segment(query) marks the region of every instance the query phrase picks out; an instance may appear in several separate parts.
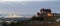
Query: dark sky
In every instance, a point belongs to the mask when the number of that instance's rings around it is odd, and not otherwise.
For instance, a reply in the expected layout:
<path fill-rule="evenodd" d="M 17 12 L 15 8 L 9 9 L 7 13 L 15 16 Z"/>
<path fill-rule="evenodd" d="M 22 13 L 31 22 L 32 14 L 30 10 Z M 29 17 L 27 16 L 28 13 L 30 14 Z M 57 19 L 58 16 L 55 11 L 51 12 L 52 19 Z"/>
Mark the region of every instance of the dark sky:
<path fill-rule="evenodd" d="M 58 1 L 24 1 L 22 2 L 0 2 L 0 14 L 7 14 L 11 13 L 15 14 L 13 13 L 18 14 L 30 14 L 31 15 L 36 13 L 39 12 L 40 9 L 43 8 L 47 8 L 52 10 L 52 12 L 56 13 L 60 13 L 60 2 Z"/>

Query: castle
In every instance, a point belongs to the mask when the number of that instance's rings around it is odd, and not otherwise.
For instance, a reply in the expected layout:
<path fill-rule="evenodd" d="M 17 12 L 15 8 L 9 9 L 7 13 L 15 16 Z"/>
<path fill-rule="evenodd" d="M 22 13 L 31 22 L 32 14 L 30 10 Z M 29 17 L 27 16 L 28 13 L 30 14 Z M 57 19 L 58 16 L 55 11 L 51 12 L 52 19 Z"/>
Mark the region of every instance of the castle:
<path fill-rule="evenodd" d="M 38 11 L 37 15 L 40 16 L 52 16 L 54 15 L 50 12 L 53 12 L 49 9 L 44 9 L 44 8 L 40 10 L 40 14 Z"/>
<path fill-rule="evenodd" d="M 34 19 L 42 21 L 54 21 L 55 20 L 54 15 L 54 13 L 52 13 L 51 9 L 44 9 L 44 8 L 39 11 L 41 12 L 37 12 L 37 16 L 34 18 L 33 16 Z"/>

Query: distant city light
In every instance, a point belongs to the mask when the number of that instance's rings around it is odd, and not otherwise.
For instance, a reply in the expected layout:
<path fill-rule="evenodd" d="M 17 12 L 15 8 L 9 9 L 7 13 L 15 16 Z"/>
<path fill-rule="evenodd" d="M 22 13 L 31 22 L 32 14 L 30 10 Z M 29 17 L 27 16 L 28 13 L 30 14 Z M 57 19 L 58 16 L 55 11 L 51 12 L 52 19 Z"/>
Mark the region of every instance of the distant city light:
<path fill-rule="evenodd" d="M 19 16 L 15 14 L 10 14 L 5 17 L 6 18 L 20 18 L 25 16 Z"/>

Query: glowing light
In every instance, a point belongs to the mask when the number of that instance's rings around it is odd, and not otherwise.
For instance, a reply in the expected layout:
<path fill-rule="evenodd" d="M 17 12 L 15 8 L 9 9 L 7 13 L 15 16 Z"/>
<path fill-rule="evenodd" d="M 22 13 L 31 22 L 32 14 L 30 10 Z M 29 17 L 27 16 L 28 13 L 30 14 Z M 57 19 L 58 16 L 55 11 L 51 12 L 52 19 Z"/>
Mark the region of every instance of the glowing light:
<path fill-rule="evenodd" d="M 5 17 L 8 18 L 20 18 L 25 16 L 18 16 L 15 14 L 8 14 L 10 15 Z"/>
<path fill-rule="evenodd" d="M 48 16 L 54 16 L 52 14 L 48 14 Z"/>
<path fill-rule="evenodd" d="M 20 17 L 14 14 L 11 14 L 9 17 Z M 21 16 L 20 16 L 21 17 Z"/>

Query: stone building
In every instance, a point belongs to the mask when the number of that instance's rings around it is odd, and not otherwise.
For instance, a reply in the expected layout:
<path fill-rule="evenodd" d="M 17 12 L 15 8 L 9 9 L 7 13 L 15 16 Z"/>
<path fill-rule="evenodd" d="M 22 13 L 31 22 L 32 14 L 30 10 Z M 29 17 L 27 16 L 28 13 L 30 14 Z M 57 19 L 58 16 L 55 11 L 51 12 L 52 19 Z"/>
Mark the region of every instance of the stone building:
<path fill-rule="evenodd" d="M 54 16 L 51 10 L 52 9 L 44 9 L 44 8 L 40 10 L 41 11 L 37 13 L 38 20 L 39 19 L 44 19 L 42 20 L 47 21 L 54 20 Z"/>
<path fill-rule="evenodd" d="M 53 16 L 51 12 L 53 12 L 49 9 L 44 9 L 44 8 L 40 10 L 41 11 L 36 14 L 39 16 Z"/>

